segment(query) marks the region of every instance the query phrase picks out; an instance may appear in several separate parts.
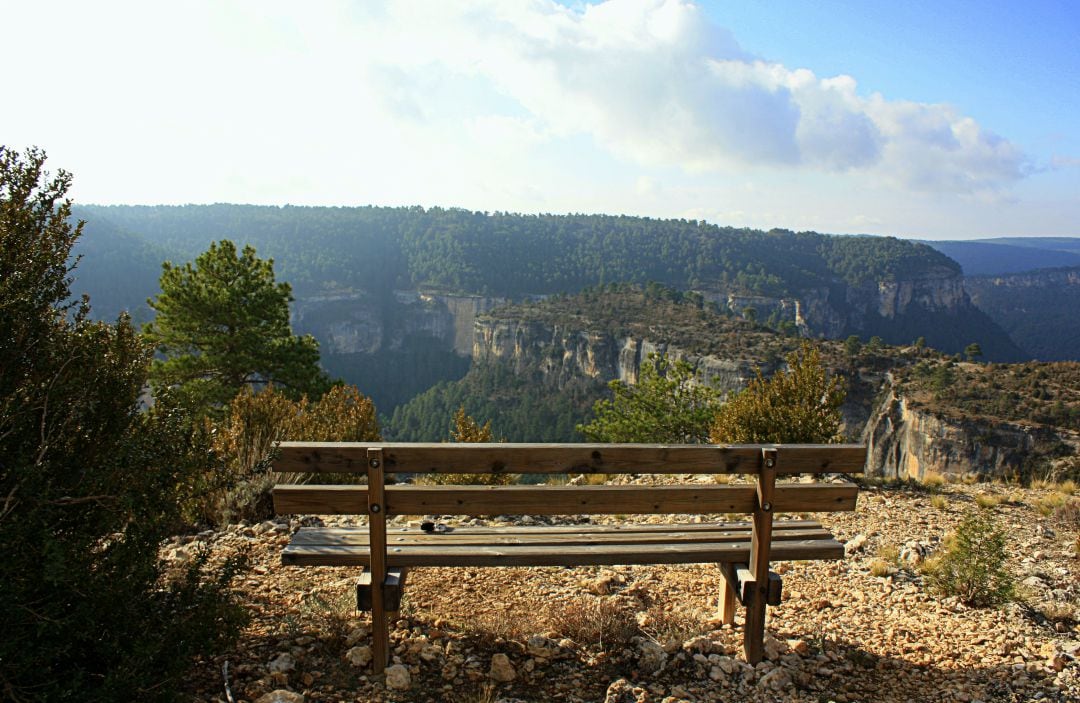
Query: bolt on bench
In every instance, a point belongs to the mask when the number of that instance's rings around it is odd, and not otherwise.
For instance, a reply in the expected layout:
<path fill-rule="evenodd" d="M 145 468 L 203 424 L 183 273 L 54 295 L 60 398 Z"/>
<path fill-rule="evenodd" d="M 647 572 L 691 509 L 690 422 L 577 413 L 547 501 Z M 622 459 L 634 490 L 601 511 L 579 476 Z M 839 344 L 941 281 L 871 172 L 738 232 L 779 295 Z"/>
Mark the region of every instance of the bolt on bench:
<path fill-rule="evenodd" d="M 723 623 L 733 624 L 736 600 L 745 606 L 744 653 L 752 665 L 762 659 L 766 605 L 780 604 L 782 580 L 768 569 L 771 560 L 820 560 L 844 558 L 844 547 L 816 520 L 773 520 L 774 513 L 854 511 L 858 489 L 854 483 L 777 482 L 777 478 L 799 474 L 862 473 L 867 451 L 863 445 L 797 445 L 425 444 L 283 442 L 274 469 L 280 472 L 365 473 L 368 485 L 277 485 L 273 491 L 276 514 L 356 514 L 368 516 L 369 527 L 309 527 L 298 529 L 283 552 L 282 564 L 300 566 L 364 566 L 368 570 L 357 591 L 360 605 L 371 609 L 374 673 L 384 670 L 389 654 L 387 613 L 397 611 L 407 568 L 429 566 L 559 566 L 637 564 L 718 563 L 722 577 L 720 607 Z M 387 526 L 388 517 L 399 515 L 717 514 L 750 513 L 751 521 L 682 524 L 462 527 L 441 534 Z M 385 475 L 435 473 L 592 474 L 742 474 L 756 477 L 756 483 L 726 485 L 702 483 L 666 485 L 386 485 Z"/>

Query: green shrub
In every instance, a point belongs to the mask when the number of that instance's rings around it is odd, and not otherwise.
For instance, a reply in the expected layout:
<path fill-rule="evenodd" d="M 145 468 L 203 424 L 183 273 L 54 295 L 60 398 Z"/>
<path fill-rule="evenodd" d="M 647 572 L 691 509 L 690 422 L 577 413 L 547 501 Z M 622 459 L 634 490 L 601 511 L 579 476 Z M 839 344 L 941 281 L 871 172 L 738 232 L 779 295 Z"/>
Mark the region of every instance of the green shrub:
<path fill-rule="evenodd" d="M 211 460 L 206 439 L 185 414 L 169 410 L 167 402 L 145 414 L 136 410 L 152 354 L 125 317 L 113 325 L 89 320 L 89 305 L 69 305 L 70 251 L 82 228 L 70 222 L 70 204 L 62 199 L 71 179 L 62 172 L 52 181 L 43 172 L 44 154 L 34 149 L 22 156 L 0 147 L 0 384 L 0 543 L 4 560 L 0 575 L 0 699 L 12 701 L 152 701 L 174 699 L 194 656 L 208 656 L 237 633 L 244 618 L 228 587 L 244 560 L 238 556 L 213 565 L 203 551 L 181 568 L 168 569 L 158 550 L 181 522 L 180 507 L 186 488 Z"/>
<path fill-rule="evenodd" d="M 989 511 L 979 510 L 968 515 L 959 526 L 956 532 L 947 539 L 942 549 L 924 564 L 923 570 L 931 586 L 944 595 L 958 597 L 966 604 L 977 607 L 986 607 L 1000 604 L 1012 599 L 1015 583 L 1006 568 L 1006 548 L 1007 534 L 997 523 Z"/>

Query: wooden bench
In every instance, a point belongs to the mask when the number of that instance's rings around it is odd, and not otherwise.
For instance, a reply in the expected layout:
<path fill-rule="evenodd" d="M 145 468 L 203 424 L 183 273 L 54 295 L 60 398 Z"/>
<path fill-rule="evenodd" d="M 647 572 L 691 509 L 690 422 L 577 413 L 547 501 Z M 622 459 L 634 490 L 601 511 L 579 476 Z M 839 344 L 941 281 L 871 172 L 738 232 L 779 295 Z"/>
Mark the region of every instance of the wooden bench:
<path fill-rule="evenodd" d="M 744 649 L 746 659 L 754 665 L 762 659 L 766 605 L 780 604 L 782 583 L 769 569 L 770 561 L 841 559 L 845 547 L 815 520 L 773 520 L 774 513 L 854 511 L 858 490 L 854 483 L 779 481 L 797 474 L 860 473 L 867 455 L 862 445 L 762 445 L 454 444 L 281 443 L 275 469 L 280 472 L 364 473 L 368 485 L 278 485 L 273 494 L 277 514 L 366 514 L 369 527 L 303 527 L 296 532 L 282 554 L 283 564 L 299 566 L 363 566 L 369 588 L 358 587 L 358 599 L 372 611 L 372 645 L 375 674 L 386 668 L 389 651 L 387 613 L 397 611 L 408 567 L 434 566 L 564 566 L 630 564 L 718 563 L 721 576 L 720 613 L 724 623 L 733 624 L 736 600 L 745 606 Z M 457 527 L 442 534 L 415 528 L 387 528 L 387 518 L 398 515 L 423 515 L 710 514 L 749 513 L 750 521 L 659 525 L 643 524 L 549 526 Z M 387 484 L 386 474 L 422 475 L 435 473 L 592 474 L 741 474 L 755 477 L 754 483 L 722 484 L 715 482 L 667 485 L 445 485 Z"/>

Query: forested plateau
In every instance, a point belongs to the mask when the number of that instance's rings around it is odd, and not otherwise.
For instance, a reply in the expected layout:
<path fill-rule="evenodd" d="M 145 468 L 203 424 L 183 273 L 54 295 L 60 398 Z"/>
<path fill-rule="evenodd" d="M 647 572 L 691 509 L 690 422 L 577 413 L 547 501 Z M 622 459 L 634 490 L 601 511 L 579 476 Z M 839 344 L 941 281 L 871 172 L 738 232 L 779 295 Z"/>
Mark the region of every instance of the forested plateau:
<path fill-rule="evenodd" d="M 96 316 L 108 319 L 127 309 L 138 323 L 150 317 L 144 301 L 156 293 L 161 261 L 189 261 L 221 238 L 255 246 L 260 256 L 273 258 L 278 278 L 294 286 L 293 325 L 299 332 L 315 334 L 327 369 L 366 390 L 385 414 L 437 383 L 460 379 L 469 368 L 476 316 L 509 302 L 524 302 L 616 283 L 657 284 L 693 293 L 715 308 L 812 338 L 876 337 L 899 345 L 923 336 L 928 345 L 953 353 L 976 341 L 988 360 L 1015 361 L 1031 357 L 968 299 L 958 264 L 924 244 L 886 237 L 831 236 L 815 233 L 721 227 L 697 221 L 592 215 L 521 215 L 434 208 L 210 206 L 82 206 L 74 214 L 88 223 L 75 253 L 81 256 L 72 291 L 91 294 Z"/>

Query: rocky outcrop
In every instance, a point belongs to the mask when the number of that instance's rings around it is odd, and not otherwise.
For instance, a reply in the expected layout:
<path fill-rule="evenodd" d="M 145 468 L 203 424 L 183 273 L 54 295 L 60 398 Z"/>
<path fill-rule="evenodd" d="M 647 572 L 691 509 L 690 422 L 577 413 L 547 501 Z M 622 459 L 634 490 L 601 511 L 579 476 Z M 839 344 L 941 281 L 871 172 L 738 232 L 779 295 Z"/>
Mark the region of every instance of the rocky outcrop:
<path fill-rule="evenodd" d="M 746 361 L 725 359 L 714 356 L 697 354 L 670 344 L 639 337 L 620 337 L 602 332 L 573 329 L 531 321 L 480 319 L 474 324 L 473 363 L 501 362 L 514 369 L 516 373 L 537 372 L 544 383 L 554 388 L 562 388 L 575 378 L 588 378 L 606 381 L 617 379 L 633 385 L 637 382 L 642 361 L 654 353 L 673 359 L 687 361 L 704 380 L 727 392 L 739 390 L 753 377 L 756 365 Z"/>
<path fill-rule="evenodd" d="M 960 316 L 972 305 L 965 291 L 963 277 L 955 271 L 945 268 L 931 268 L 914 277 L 898 280 L 869 281 L 859 285 L 838 284 L 834 286 L 806 288 L 789 297 L 772 297 L 757 295 L 745 295 L 721 289 L 699 291 L 705 299 L 738 314 L 743 314 L 747 308 L 753 308 L 758 320 L 774 319 L 793 323 L 803 336 L 838 338 L 868 330 L 871 321 L 895 319 L 919 310 Z"/>
<path fill-rule="evenodd" d="M 431 294 L 420 291 L 395 291 L 391 299 L 380 299 L 365 291 L 352 291 L 298 299 L 293 303 L 291 323 L 296 331 L 314 335 L 326 354 L 374 353 L 384 349 L 400 349 L 408 337 L 418 335 L 439 339 L 461 356 L 468 356 L 472 350 L 473 323 L 476 316 L 506 302 L 503 298 Z"/>
<path fill-rule="evenodd" d="M 973 418 L 956 419 L 942 416 L 914 406 L 901 394 L 891 389 L 870 418 L 863 435 L 869 451 L 868 472 L 881 477 L 923 479 L 929 472 L 949 476 L 975 474 L 995 478 L 1005 478 L 1023 475 L 1027 463 L 1037 454 L 1062 443 L 1072 446 L 1074 453 L 1080 446 L 1080 437 L 1041 426 L 1017 424 Z"/>

